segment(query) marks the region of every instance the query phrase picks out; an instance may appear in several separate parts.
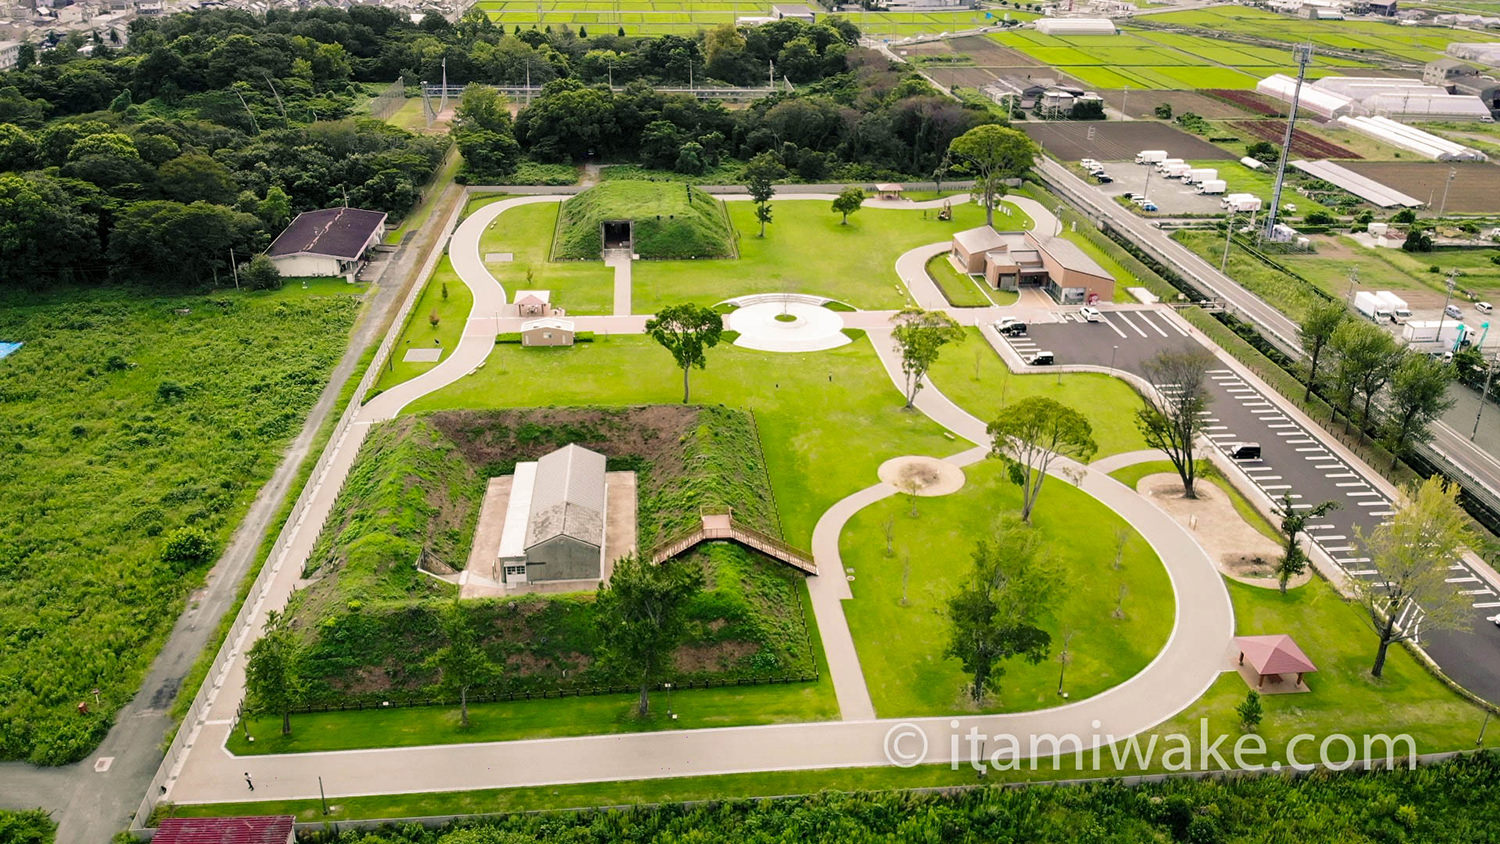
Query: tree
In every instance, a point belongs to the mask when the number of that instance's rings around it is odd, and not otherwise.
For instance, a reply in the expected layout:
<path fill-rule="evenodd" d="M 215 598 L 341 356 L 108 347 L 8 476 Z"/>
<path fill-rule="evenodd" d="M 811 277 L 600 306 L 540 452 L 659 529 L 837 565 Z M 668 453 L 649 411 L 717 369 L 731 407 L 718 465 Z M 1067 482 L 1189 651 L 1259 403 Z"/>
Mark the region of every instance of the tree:
<path fill-rule="evenodd" d="M 1433 239 L 1425 230 L 1414 226 L 1408 230 L 1401 249 L 1408 252 L 1431 252 L 1434 247 Z"/>
<path fill-rule="evenodd" d="M 1196 444 L 1205 427 L 1205 413 L 1211 398 L 1208 393 L 1208 371 L 1214 364 L 1214 357 L 1200 348 L 1186 351 L 1164 351 L 1145 365 L 1145 375 L 1154 388 L 1146 396 L 1146 406 L 1137 412 L 1137 424 L 1149 446 L 1162 451 L 1174 465 L 1183 483 L 1184 497 L 1197 498 L 1194 486 L 1197 472 Z"/>
<path fill-rule="evenodd" d="M 1019 177 L 1032 165 L 1037 154 L 1037 147 L 1023 132 L 988 123 L 969 130 L 951 142 L 949 152 L 973 172 L 981 188 L 986 212 L 986 224 L 992 226 L 997 187 L 1006 179 Z"/>
<path fill-rule="evenodd" d="M 1246 150 L 1246 156 L 1268 165 L 1276 165 L 1279 161 L 1279 148 L 1267 141 L 1257 141 L 1247 145 Z"/>
<path fill-rule="evenodd" d="M 867 197 L 861 188 L 852 186 L 846 188 L 838 194 L 832 203 L 832 211 L 842 214 L 841 225 L 847 225 L 847 220 L 849 215 L 858 211 Z"/>
<path fill-rule="evenodd" d="M 471 84 L 465 91 L 456 112 L 451 134 L 464 160 L 464 165 L 473 179 L 482 181 L 502 178 L 513 173 L 520 157 L 520 146 L 516 139 L 513 123 L 505 97 L 493 88 Z"/>
<path fill-rule="evenodd" d="M 1276 569 L 1281 594 L 1285 595 L 1289 580 L 1305 572 L 1308 559 L 1298 540 L 1309 520 L 1321 517 L 1340 506 L 1337 501 L 1324 501 L 1308 509 L 1296 508 L 1290 493 L 1283 493 L 1282 497 L 1274 506 L 1274 512 L 1280 519 L 1280 528 L 1283 544 L 1283 552 Z"/>
<path fill-rule="evenodd" d="M 942 311 L 926 311 L 919 308 L 905 308 L 892 317 L 894 338 L 902 357 L 902 371 L 905 376 L 906 408 L 912 408 L 917 394 L 923 386 L 922 382 L 931 365 L 937 361 L 941 348 L 950 343 L 962 342 L 965 335 L 958 323 Z"/>
<path fill-rule="evenodd" d="M 1153 110 L 1154 114 L 1158 119 L 1165 120 L 1171 120 L 1173 116 L 1173 106 L 1168 102 L 1164 102 L 1155 106 Z"/>
<path fill-rule="evenodd" d="M 233 176 L 229 169 L 212 157 L 199 153 L 188 153 L 176 157 L 162 164 L 158 170 L 158 180 L 163 194 L 176 201 L 187 203 L 199 200 L 219 204 L 228 204 L 235 195 L 236 187 Z"/>
<path fill-rule="evenodd" d="M 249 289 L 256 290 L 272 290 L 279 289 L 282 285 L 282 277 L 279 269 L 269 257 L 263 254 L 253 256 L 250 261 L 240 265 L 238 270 L 242 284 Z"/>
<path fill-rule="evenodd" d="M 1419 630 L 1430 634 L 1436 631 L 1461 629 L 1469 625 L 1469 599 L 1447 582 L 1449 567 L 1473 541 L 1467 517 L 1457 501 L 1458 487 L 1436 476 L 1403 488 L 1403 500 L 1394 516 L 1366 538 L 1359 526 L 1355 528 L 1357 538 L 1364 545 L 1379 576 L 1370 578 L 1350 578 L 1349 585 L 1356 602 L 1363 607 L 1379 643 L 1371 675 L 1381 677 L 1390 644 L 1415 638 Z"/>
<path fill-rule="evenodd" d="M 1379 326 L 1362 320 L 1350 320 L 1335 330 L 1332 339 L 1332 346 L 1337 355 L 1334 392 L 1342 404 L 1347 420 L 1353 421 L 1355 399 L 1362 399 L 1359 421 L 1362 431 L 1370 423 L 1369 412 L 1373 401 L 1393 375 L 1403 352 L 1391 335 Z"/>
<path fill-rule="evenodd" d="M 978 704 L 988 692 L 997 691 L 1004 661 L 1018 656 L 1035 665 L 1047 657 L 1052 637 L 1038 626 L 1040 618 L 1050 607 L 1059 591 L 1059 575 L 1041 552 L 1039 536 L 1017 521 L 1010 520 L 1000 525 L 993 540 L 981 540 L 974 551 L 972 568 L 960 589 L 948 601 L 950 639 L 945 654 L 958 658 L 971 678 L 969 693 Z"/>
<path fill-rule="evenodd" d="M 990 455 L 1003 461 L 1012 482 L 1022 487 L 1021 519 L 1028 523 L 1049 467 L 1058 456 L 1064 456 L 1085 464 L 1097 450 L 1090 423 L 1085 416 L 1074 409 L 1050 398 L 1033 396 L 1005 406 L 987 428 L 992 443 Z"/>
<path fill-rule="evenodd" d="M 162 561 L 170 566 L 175 573 L 182 574 L 193 568 L 209 562 L 214 558 L 214 549 L 212 541 L 201 529 L 193 527 L 180 527 L 169 536 L 161 554 Z"/>
<path fill-rule="evenodd" d="M 282 735 L 291 735 L 290 713 L 301 696 L 300 662 L 301 650 L 285 616 L 279 611 L 270 611 L 267 616 L 262 637 L 253 644 L 248 653 L 245 684 L 247 709 L 252 713 L 280 715 L 282 722 Z"/>
<path fill-rule="evenodd" d="M 706 369 L 705 351 L 718 343 L 723 331 L 723 317 L 711 308 L 691 303 L 666 306 L 645 324 L 646 333 L 671 353 L 678 366 L 683 371 L 684 405 L 690 399 L 689 373 L 692 368 Z"/>
<path fill-rule="evenodd" d="M 1317 302 L 1310 307 L 1304 317 L 1301 329 L 1301 343 L 1309 358 L 1309 364 L 1304 401 L 1309 401 L 1317 383 L 1322 353 L 1328 346 L 1336 330 L 1347 318 L 1347 311 L 1343 302 L 1323 300 Z"/>
<path fill-rule="evenodd" d="M 1388 405 L 1382 432 L 1383 442 L 1392 455 L 1392 465 L 1414 445 L 1429 441 L 1432 435 L 1428 425 L 1453 406 L 1454 400 L 1447 398 L 1447 389 L 1455 377 L 1455 368 L 1425 355 L 1409 353 L 1402 355 L 1390 380 Z"/>
<path fill-rule="evenodd" d="M 1263 718 L 1263 708 L 1259 693 L 1253 689 L 1248 691 L 1247 695 L 1244 701 L 1236 707 L 1242 729 L 1247 732 L 1255 732 Z"/>
<path fill-rule="evenodd" d="M 631 554 L 617 562 L 607 584 L 601 584 L 598 591 L 599 623 L 606 661 L 635 679 L 640 689 L 638 712 L 643 717 L 649 713 L 649 690 L 660 681 L 684 633 L 686 605 L 703 587 L 703 574 L 696 566 L 679 561 L 655 564 Z"/>
<path fill-rule="evenodd" d="M 786 176 L 786 170 L 778 160 L 769 152 L 761 152 L 749 161 L 744 169 L 743 176 L 747 190 L 756 206 L 756 216 L 760 226 L 758 236 L 763 238 L 765 234 L 765 225 L 772 220 L 772 211 L 770 201 L 775 193 L 774 182 Z"/>
<path fill-rule="evenodd" d="M 461 726 L 466 729 L 470 726 L 467 698 L 471 689 L 491 682 L 495 674 L 495 667 L 484 653 L 478 631 L 463 604 L 457 598 L 442 610 L 440 622 L 444 643 L 428 660 L 428 665 L 440 671 L 439 685 L 444 691 L 458 694 L 461 710 Z"/>

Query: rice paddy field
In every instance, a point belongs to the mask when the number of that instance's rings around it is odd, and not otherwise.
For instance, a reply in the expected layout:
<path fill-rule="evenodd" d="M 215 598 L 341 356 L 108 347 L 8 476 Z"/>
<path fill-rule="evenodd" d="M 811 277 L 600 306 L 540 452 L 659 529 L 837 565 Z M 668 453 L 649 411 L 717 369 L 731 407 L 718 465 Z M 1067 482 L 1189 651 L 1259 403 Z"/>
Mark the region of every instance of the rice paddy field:
<path fill-rule="evenodd" d="M 1496 41 L 1495 36 L 1470 31 L 1436 27 L 1402 27 L 1395 24 L 1370 21 L 1313 21 L 1242 6 L 1228 6 L 1207 9 L 1151 15 L 1150 20 L 1157 24 L 1168 24 L 1255 36 L 1292 43 L 1310 43 L 1339 50 L 1378 53 L 1410 61 L 1424 63 L 1440 57 L 1449 43 L 1456 41 Z M 1257 50 L 1237 45 L 1223 45 L 1236 50 Z"/>
<path fill-rule="evenodd" d="M 480 0 L 476 5 L 505 26 L 538 27 L 567 25 L 576 30 L 582 28 L 614 30 L 622 26 L 629 35 L 671 34 L 688 35 L 745 17 L 768 15 L 770 0 L 540 0 Z M 925 12 L 860 12 L 846 14 L 866 34 L 875 38 L 894 39 L 925 33 L 950 32 L 998 24 L 1003 19 L 1030 20 L 1039 16 L 1015 11 L 945 10 Z"/>
<path fill-rule="evenodd" d="M 1115 35 L 1050 36 L 1027 29 L 990 35 L 997 42 L 1078 80 L 1090 88 L 1113 90 L 1251 89 L 1260 78 L 1291 69 L 1291 51 L 1231 43 L 1197 35 L 1143 30 L 1127 30 Z M 1316 57 L 1308 76 L 1315 77 L 1371 66 L 1367 62 L 1330 56 Z"/>

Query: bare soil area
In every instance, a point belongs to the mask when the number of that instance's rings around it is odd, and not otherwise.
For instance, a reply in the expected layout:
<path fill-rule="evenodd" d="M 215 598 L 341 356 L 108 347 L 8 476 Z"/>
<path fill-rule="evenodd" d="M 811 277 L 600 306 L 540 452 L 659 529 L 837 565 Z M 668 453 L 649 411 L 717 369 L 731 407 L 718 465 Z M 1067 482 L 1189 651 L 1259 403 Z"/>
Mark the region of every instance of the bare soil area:
<path fill-rule="evenodd" d="M 1198 499 L 1183 498 L 1181 480 L 1174 473 L 1147 475 L 1138 482 L 1137 490 L 1192 533 L 1224 575 L 1242 583 L 1269 588 L 1279 588 L 1274 570 L 1281 548 L 1241 517 L 1225 492 L 1212 483 L 1200 480 L 1196 485 Z M 1310 578 L 1310 573 L 1305 573 L 1289 581 L 1289 586 L 1300 586 Z"/>

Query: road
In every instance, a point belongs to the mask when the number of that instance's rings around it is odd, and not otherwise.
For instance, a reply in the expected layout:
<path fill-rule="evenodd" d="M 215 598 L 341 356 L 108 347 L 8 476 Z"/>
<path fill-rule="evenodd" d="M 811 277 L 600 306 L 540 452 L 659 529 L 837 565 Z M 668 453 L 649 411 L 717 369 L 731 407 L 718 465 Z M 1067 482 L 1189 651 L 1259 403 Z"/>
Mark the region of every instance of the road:
<path fill-rule="evenodd" d="M 1043 156 L 1037 167 L 1051 188 L 1093 218 L 1107 220 L 1112 227 L 1130 237 L 1141 249 L 1177 272 L 1201 290 L 1225 302 L 1234 314 L 1253 322 L 1270 341 L 1295 358 L 1302 358 L 1299 327 L 1295 322 L 1150 223 L 1119 206 L 1059 163 Z M 1468 429 L 1460 433 L 1446 421 L 1432 424 L 1433 442 L 1422 450 L 1464 488 L 1500 511 L 1500 461 L 1468 438 Z"/>
<path fill-rule="evenodd" d="M 1362 550 L 1358 535 L 1367 536 L 1394 512 L 1390 485 L 1342 449 L 1277 393 L 1262 389 L 1226 366 L 1213 372 L 1206 436 L 1218 445 L 1247 441 L 1261 443 L 1264 457 L 1257 461 L 1238 461 L 1246 480 L 1273 502 L 1287 492 L 1294 496 L 1293 508 L 1309 508 L 1322 501 L 1333 500 L 1340 506 L 1308 527 L 1307 537 L 1327 554 L 1345 576 L 1377 582 L 1379 573 Z M 1161 351 L 1199 347 L 1188 326 L 1163 309 L 1125 308 L 1104 311 L 1101 323 L 1084 323 L 1071 314 L 1056 324 L 1032 324 L 1027 336 L 1008 339 L 1009 346 L 1022 357 L 1041 349 L 1053 351 L 1059 365 L 1112 366 L 1144 377 L 1144 365 Z M 1500 611 L 1500 587 L 1486 579 L 1488 574 L 1463 561 L 1454 561 L 1448 580 L 1465 595 L 1472 608 L 1465 631 L 1421 633 L 1418 642 L 1448 676 L 1490 702 L 1500 703 L 1500 630 L 1485 618 Z M 1403 607 L 1403 622 L 1420 631 L 1420 611 Z"/>

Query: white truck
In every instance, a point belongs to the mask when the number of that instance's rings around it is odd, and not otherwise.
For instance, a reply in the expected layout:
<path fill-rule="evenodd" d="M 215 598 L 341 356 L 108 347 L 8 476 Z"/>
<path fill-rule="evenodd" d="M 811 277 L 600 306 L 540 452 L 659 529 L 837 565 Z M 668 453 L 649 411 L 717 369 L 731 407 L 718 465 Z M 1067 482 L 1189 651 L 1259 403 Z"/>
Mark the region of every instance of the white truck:
<path fill-rule="evenodd" d="M 1403 327 L 1402 340 L 1415 350 L 1429 352 L 1453 352 L 1469 333 L 1469 328 L 1460 321 L 1449 319 L 1444 320 L 1415 320 L 1406 322 Z"/>
<path fill-rule="evenodd" d="M 1225 195 L 1221 201 L 1221 207 L 1236 213 L 1257 212 L 1262 208 L 1262 199 L 1251 194 L 1236 193 Z"/>
<path fill-rule="evenodd" d="M 1154 164 L 1164 160 L 1169 156 L 1165 150 L 1142 150 L 1135 155 L 1135 163 L 1140 164 Z"/>
<path fill-rule="evenodd" d="M 1184 162 L 1167 166 L 1163 170 L 1164 178 L 1175 179 L 1179 179 L 1184 177 L 1190 172 L 1191 168 L 1189 164 Z"/>
<path fill-rule="evenodd" d="M 1166 158 L 1156 163 L 1155 166 L 1158 172 L 1166 172 L 1167 169 L 1178 166 L 1189 167 L 1183 159 L 1177 158 Z"/>
<path fill-rule="evenodd" d="M 1377 291 L 1375 295 L 1389 308 L 1390 315 L 1389 317 L 1392 322 L 1398 324 L 1404 324 L 1412 318 L 1412 313 L 1405 301 L 1395 294 L 1389 291 Z"/>
<path fill-rule="evenodd" d="M 1227 188 L 1226 180 L 1210 179 L 1200 183 L 1197 192 L 1206 195 L 1219 195 L 1223 194 Z"/>
<path fill-rule="evenodd" d="M 1218 176 L 1216 168 L 1192 168 L 1183 178 L 1184 182 L 1190 184 L 1203 183 L 1201 182 L 1217 180 Z"/>
<path fill-rule="evenodd" d="M 1374 292 L 1362 291 L 1356 294 L 1354 301 L 1354 307 L 1362 315 L 1376 322 L 1383 322 L 1390 319 L 1389 306 L 1384 303 Z"/>

